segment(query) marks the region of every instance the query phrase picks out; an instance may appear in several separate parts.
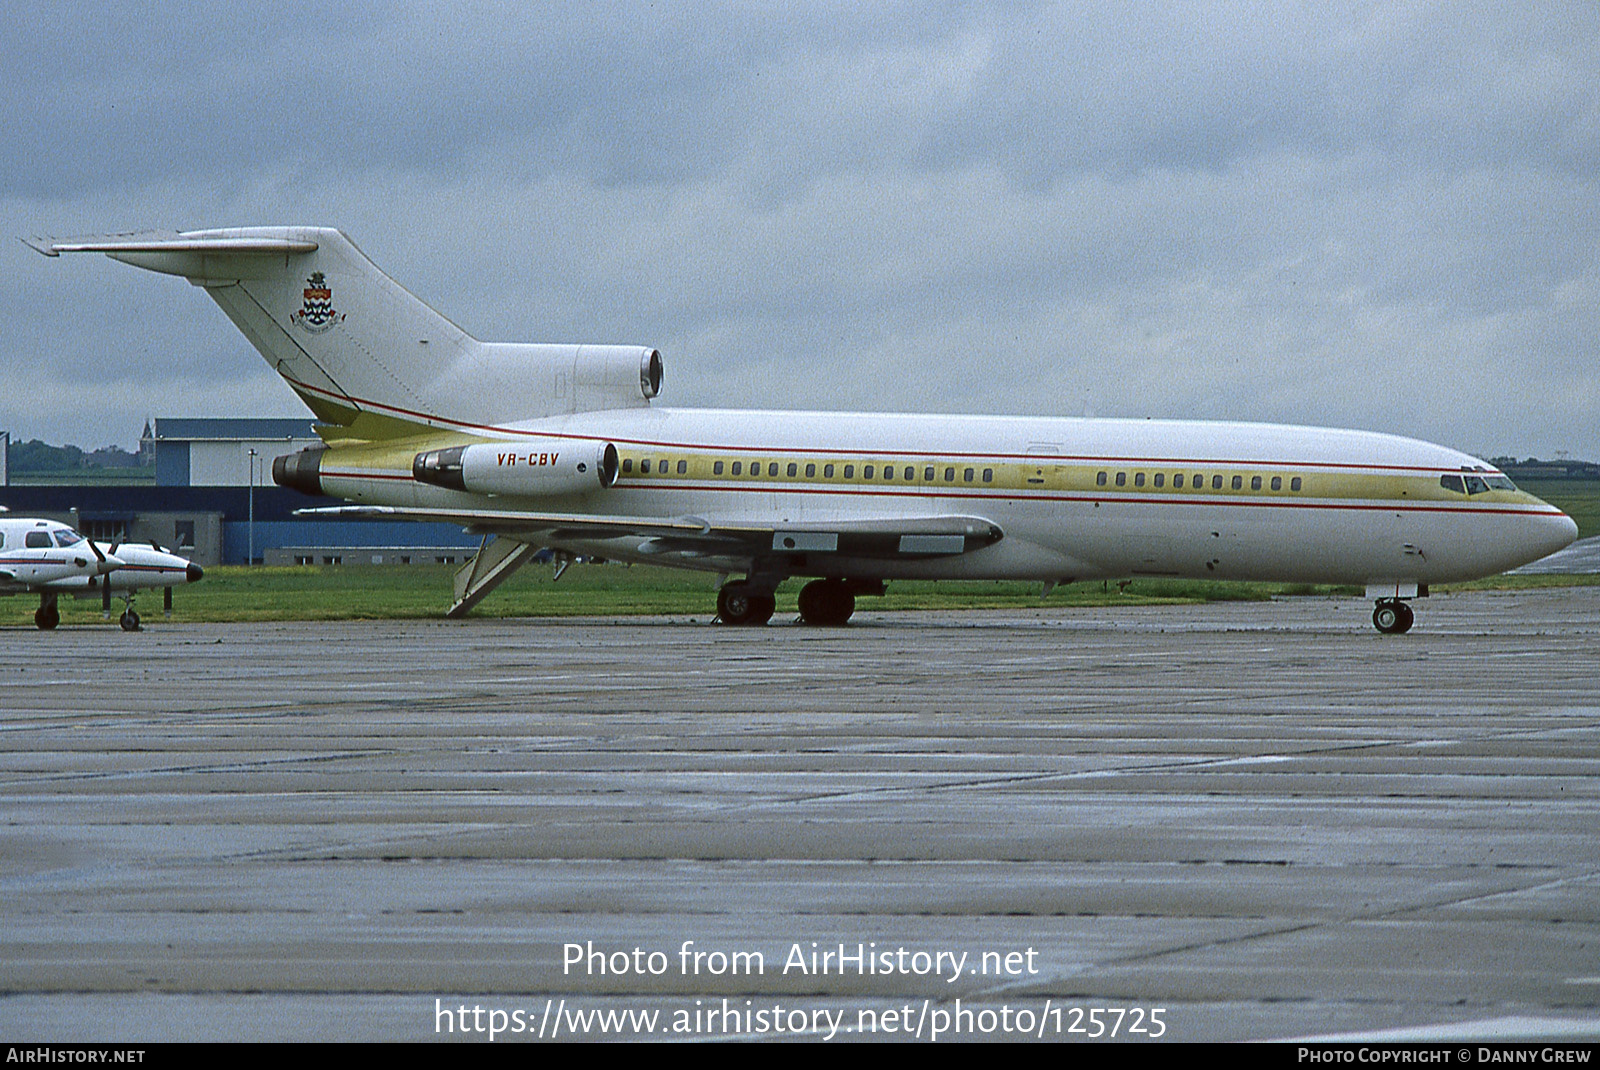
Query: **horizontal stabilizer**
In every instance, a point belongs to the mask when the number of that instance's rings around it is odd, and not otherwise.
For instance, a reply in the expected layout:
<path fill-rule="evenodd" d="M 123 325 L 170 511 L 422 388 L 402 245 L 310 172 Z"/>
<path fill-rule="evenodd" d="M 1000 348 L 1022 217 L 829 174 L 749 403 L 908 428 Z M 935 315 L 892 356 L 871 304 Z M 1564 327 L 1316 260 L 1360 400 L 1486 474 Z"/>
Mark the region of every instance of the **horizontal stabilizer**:
<path fill-rule="evenodd" d="M 191 252 L 237 255 L 282 255 L 314 252 L 319 247 L 315 241 L 276 235 L 253 234 L 236 229 L 183 233 L 168 231 L 150 231 L 120 234 L 82 236 L 68 239 L 37 238 L 23 239 L 25 243 L 44 255 L 53 257 L 72 252 L 134 253 Z"/>

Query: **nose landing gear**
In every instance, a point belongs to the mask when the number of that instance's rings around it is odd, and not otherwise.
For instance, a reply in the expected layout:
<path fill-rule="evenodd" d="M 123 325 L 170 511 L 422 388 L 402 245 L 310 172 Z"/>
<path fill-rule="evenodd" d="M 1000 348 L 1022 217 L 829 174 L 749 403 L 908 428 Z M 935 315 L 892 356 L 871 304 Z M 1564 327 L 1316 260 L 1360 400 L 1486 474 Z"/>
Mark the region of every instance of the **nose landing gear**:
<path fill-rule="evenodd" d="M 1390 598 L 1379 600 L 1376 604 L 1372 618 L 1374 627 L 1382 634 L 1402 634 L 1410 630 L 1414 622 L 1414 614 L 1408 603 L 1402 600 Z"/>

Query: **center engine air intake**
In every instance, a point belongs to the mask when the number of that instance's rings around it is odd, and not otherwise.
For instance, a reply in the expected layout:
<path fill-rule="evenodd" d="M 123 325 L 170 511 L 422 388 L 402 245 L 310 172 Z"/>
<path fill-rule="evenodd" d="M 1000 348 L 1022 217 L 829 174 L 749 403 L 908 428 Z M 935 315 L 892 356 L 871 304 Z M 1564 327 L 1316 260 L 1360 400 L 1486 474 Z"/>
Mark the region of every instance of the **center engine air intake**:
<path fill-rule="evenodd" d="M 486 494 L 531 497 L 584 493 L 613 486 L 620 466 L 614 444 L 568 439 L 529 438 L 510 442 L 484 443 L 428 451 L 415 455 L 412 470 L 415 480 L 449 489 Z"/>

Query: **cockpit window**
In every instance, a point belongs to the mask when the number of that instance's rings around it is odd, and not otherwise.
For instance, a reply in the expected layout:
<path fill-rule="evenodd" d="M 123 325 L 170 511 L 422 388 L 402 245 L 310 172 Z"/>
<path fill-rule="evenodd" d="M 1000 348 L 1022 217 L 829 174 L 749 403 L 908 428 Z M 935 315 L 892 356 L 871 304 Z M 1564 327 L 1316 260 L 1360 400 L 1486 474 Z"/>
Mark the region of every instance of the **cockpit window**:
<path fill-rule="evenodd" d="M 1488 485 L 1491 489 L 1513 491 L 1517 489 L 1514 483 L 1508 478 L 1501 475 L 1499 476 L 1490 476 L 1484 477 Z"/>
<path fill-rule="evenodd" d="M 57 545 L 64 548 L 69 547 L 83 541 L 83 537 L 74 530 L 59 530 L 53 533 Z"/>
<path fill-rule="evenodd" d="M 1483 477 L 1469 475 L 1463 477 L 1466 486 L 1466 490 L 1469 495 L 1488 492 L 1489 488 Z"/>
<path fill-rule="evenodd" d="M 1466 492 L 1461 476 L 1447 474 L 1440 476 L 1439 482 L 1443 488 L 1454 492 L 1463 494 Z"/>

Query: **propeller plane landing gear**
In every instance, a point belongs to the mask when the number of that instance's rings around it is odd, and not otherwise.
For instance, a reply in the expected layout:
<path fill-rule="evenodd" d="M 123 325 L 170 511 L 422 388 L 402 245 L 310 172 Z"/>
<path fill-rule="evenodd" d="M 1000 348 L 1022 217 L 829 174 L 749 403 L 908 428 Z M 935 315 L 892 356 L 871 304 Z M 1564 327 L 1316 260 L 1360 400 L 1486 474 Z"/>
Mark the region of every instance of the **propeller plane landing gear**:
<path fill-rule="evenodd" d="M 1414 622 L 1414 613 L 1407 602 L 1397 599 L 1381 599 L 1376 604 L 1372 618 L 1374 626 L 1381 634 L 1402 634 L 1410 630 Z"/>
<path fill-rule="evenodd" d="M 35 624 L 41 630 L 52 630 L 60 624 L 60 614 L 56 595 L 52 594 L 41 595 L 41 603 L 35 614 Z"/>

